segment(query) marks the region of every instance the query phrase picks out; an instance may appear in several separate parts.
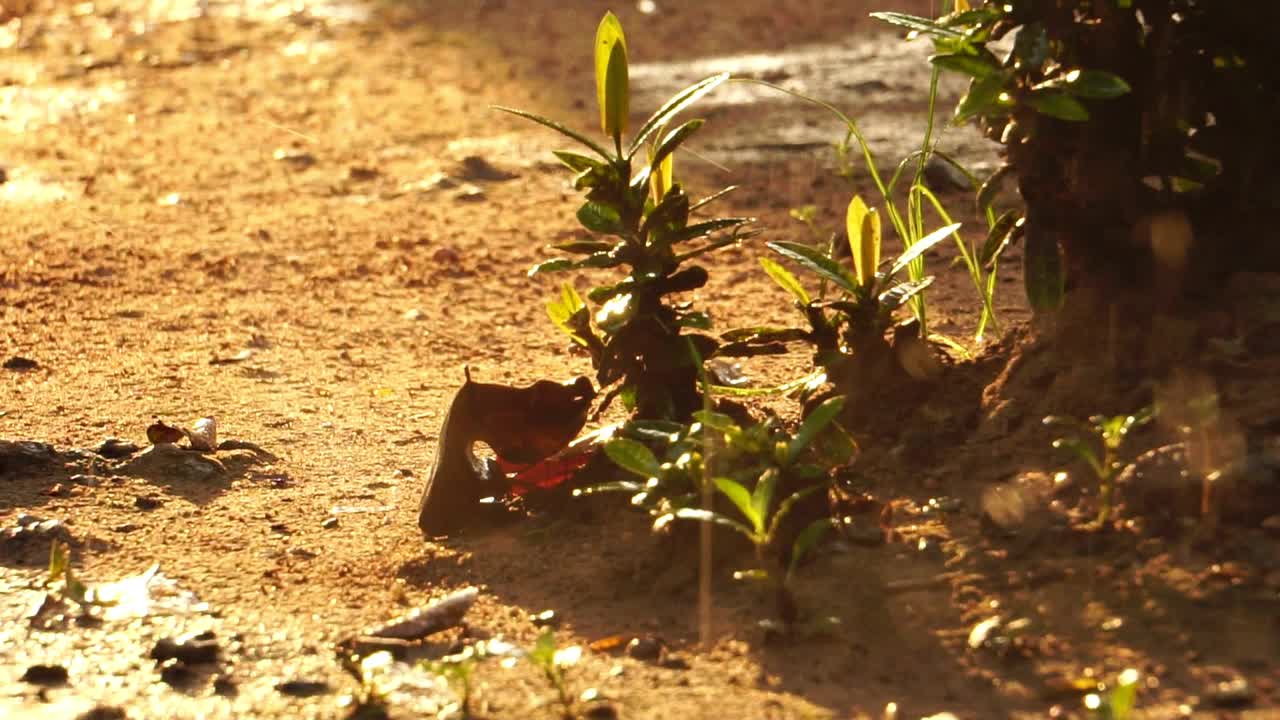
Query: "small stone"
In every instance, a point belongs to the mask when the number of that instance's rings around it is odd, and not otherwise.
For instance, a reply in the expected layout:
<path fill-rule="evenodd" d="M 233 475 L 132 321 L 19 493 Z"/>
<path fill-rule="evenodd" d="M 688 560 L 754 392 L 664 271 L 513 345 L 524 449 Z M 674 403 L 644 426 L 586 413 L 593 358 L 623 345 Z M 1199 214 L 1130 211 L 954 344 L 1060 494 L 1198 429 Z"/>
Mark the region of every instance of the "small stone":
<path fill-rule="evenodd" d="M 280 682 L 275 686 L 276 690 L 282 694 L 294 697 L 311 697 L 331 692 L 328 684 L 322 681 L 294 680 Z"/>
<path fill-rule="evenodd" d="M 129 533 L 137 530 L 141 527 L 134 523 L 124 523 L 113 526 L 112 531 L 120 533 Z"/>
<path fill-rule="evenodd" d="M 620 716 L 615 706 L 605 703 L 600 703 L 591 706 L 583 713 L 583 717 L 592 720 L 615 720 Z"/>
<path fill-rule="evenodd" d="M 432 260 L 437 263 L 446 264 L 458 264 L 461 260 L 460 254 L 455 250 L 449 247 L 440 247 L 432 254 Z"/>
<path fill-rule="evenodd" d="M 140 510 L 147 511 L 153 510 L 161 507 L 164 503 L 164 499 L 153 495 L 135 496 L 134 506 Z"/>
<path fill-rule="evenodd" d="M 324 529 L 331 529 L 339 527 L 339 521 L 337 517 L 328 517 L 322 522 L 321 527 Z"/>
<path fill-rule="evenodd" d="M 353 166 L 348 169 L 348 180 L 355 182 L 366 182 L 375 180 L 380 176 L 380 172 L 376 168 L 372 168 L 360 166 Z"/>
<path fill-rule="evenodd" d="M 67 684 L 69 675 L 66 668 L 60 665 L 33 665 L 26 670 L 20 679 L 25 682 L 32 684 L 49 686 Z"/>
<path fill-rule="evenodd" d="M 163 638 L 157 641 L 150 653 L 149 657 L 160 662 L 171 660 L 176 660 L 184 664 L 206 664 L 216 662 L 219 651 L 219 646 L 213 632 L 205 632 L 195 635 L 177 639 L 171 638 Z"/>
<path fill-rule="evenodd" d="M 231 677 L 224 675 L 220 675 L 213 680 L 213 689 L 215 694 L 225 697 L 231 697 L 238 694 L 238 683 Z"/>
<path fill-rule="evenodd" d="M 486 200 L 486 194 L 484 190 L 478 186 L 470 183 L 465 183 L 453 194 L 453 200 L 461 202 L 479 202 Z"/>
<path fill-rule="evenodd" d="M 21 372 L 26 371 L 33 370 L 39 367 L 39 363 L 32 359 L 20 356 L 14 356 L 7 359 L 3 364 L 3 368 L 8 370 Z"/>
<path fill-rule="evenodd" d="M 631 658 L 648 662 L 657 662 L 662 658 L 665 648 L 664 644 L 660 639 L 650 636 L 632 638 L 626 648 L 626 653 Z"/>
<path fill-rule="evenodd" d="M 498 182 L 510 180 L 516 178 L 517 174 L 496 167 L 483 157 L 477 156 L 467 156 L 460 163 L 456 176 L 468 181 L 487 181 Z"/>
<path fill-rule="evenodd" d="M 402 319 L 409 321 L 419 321 L 425 317 L 425 313 L 420 309 L 416 308 L 412 308 L 402 313 Z"/>
<path fill-rule="evenodd" d="M 547 610 L 534 614 L 530 616 L 530 620 L 534 626 L 539 628 L 548 627 L 554 628 L 559 626 L 560 622 L 560 618 L 554 610 Z"/>
<path fill-rule="evenodd" d="M 289 166 L 295 170 L 304 170 L 316 164 L 316 158 L 310 153 L 289 148 L 281 148 L 274 151 L 273 157 L 276 161 L 281 162 Z"/>
<path fill-rule="evenodd" d="M 172 687 L 179 688 L 190 687 L 196 683 L 198 676 L 189 666 L 175 659 L 171 659 L 161 664 L 160 675 L 161 680 Z"/>
<path fill-rule="evenodd" d="M 108 438 L 101 443 L 95 450 L 97 454 L 103 457 L 111 459 L 117 459 L 131 456 L 139 451 L 140 447 L 136 443 L 118 438 Z"/>

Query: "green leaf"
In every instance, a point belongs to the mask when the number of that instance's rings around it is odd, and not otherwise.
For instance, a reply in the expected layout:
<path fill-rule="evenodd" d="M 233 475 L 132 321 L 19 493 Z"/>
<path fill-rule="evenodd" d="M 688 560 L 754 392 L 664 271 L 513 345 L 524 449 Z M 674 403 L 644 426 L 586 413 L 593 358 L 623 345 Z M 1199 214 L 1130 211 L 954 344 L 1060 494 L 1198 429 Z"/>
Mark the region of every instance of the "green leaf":
<path fill-rule="evenodd" d="M 914 243 L 897 259 L 885 275 L 887 279 L 893 277 L 908 265 L 961 227 L 961 223 L 953 223 L 935 231 Z"/>
<path fill-rule="evenodd" d="M 1066 437 L 1054 440 L 1051 446 L 1055 449 L 1068 451 L 1091 466 L 1100 477 L 1103 473 L 1103 469 L 1095 451 L 1086 441 L 1076 437 Z"/>
<path fill-rule="evenodd" d="M 964 38 L 963 33 L 926 18 L 898 12 L 872 12 L 871 17 L 908 30 L 944 38 Z"/>
<path fill-rule="evenodd" d="M 557 122 L 536 114 L 521 110 L 500 106 L 490 106 L 496 110 L 509 113 L 532 121 L 554 130 L 580 143 L 599 155 L 607 161 L 613 160 L 612 156 L 601 146 L 585 136 Z"/>
<path fill-rule="evenodd" d="M 967 92 L 957 105 L 954 119 L 956 123 L 962 123 L 976 116 L 987 114 L 997 107 L 1007 79 L 1003 72 L 973 79 Z"/>
<path fill-rule="evenodd" d="M 605 454 L 617 465 L 623 469 L 645 478 L 658 477 L 661 473 L 660 464 L 651 450 L 646 446 L 636 441 L 625 438 L 614 438 L 604 445 Z"/>
<path fill-rule="evenodd" d="M 579 154 L 567 151 L 561 151 L 557 150 L 552 152 L 563 164 L 576 173 L 582 173 L 602 167 L 603 163 L 592 158 Z"/>
<path fill-rule="evenodd" d="M 751 493 L 741 484 L 727 477 L 715 477 L 712 481 L 716 488 L 732 502 L 751 525 L 755 534 L 764 534 L 764 518 L 757 514 L 753 506 Z"/>
<path fill-rule="evenodd" d="M 587 201 L 577 212 L 577 218 L 584 227 L 591 231 L 606 234 L 617 234 L 622 232 L 623 228 L 619 213 L 615 208 L 597 202 Z"/>
<path fill-rule="evenodd" d="M 801 500 L 816 492 L 827 490 L 827 485 L 815 485 L 796 492 L 785 499 L 779 506 L 775 512 L 769 526 L 768 537 L 771 538 L 775 536 L 779 526 L 795 505 Z"/>
<path fill-rule="evenodd" d="M 622 260 L 615 253 L 611 252 L 600 252 L 590 255 L 583 259 L 572 262 L 571 269 L 595 268 L 599 269 L 615 267 L 622 264 Z"/>
<path fill-rule="evenodd" d="M 1131 88 L 1125 80 L 1110 72 L 1095 70 L 1073 70 L 1035 85 L 1033 90 L 1048 89 L 1059 89 L 1078 97 L 1093 99 L 1111 99 L 1122 96 L 1130 92 Z"/>
<path fill-rule="evenodd" d="M 892 312 L 906 304 L 910 299 L 930 286 L 934 280 L 934 276 L 927 276 L 916 281 L 905 281 L 894 286 L 879 295 L 878 300 L 882 312 Z"/>
<path fill-rule="evenodd" d="M 1027 104 L 1041 114 L 1067 121 L 1079 122 L 1089 120 L 1089 112 L 1080 101 L 1062 91 L 1050 89 L 1033 90 L 1025 99 Z"/>
<path fill-rule="evenodd" d="M 991 270 L 995 262 L 1010 242 L 1020 214 L 1015 210 L 1007 210 L 993 224 L 979 254 L 978 263 L 985 270 Z"/>
<path fill-rule="evenodd" d="M 970 76 L 976 79 L 984 78 L 1001 71 L 995 59 L 987 54 L 978 55 L 959 53 L 934 55 L 930 57 L 930 62 L 940 68 Z"/>
<path fill-rule="evenodd" d="M 596 325 L 607 333 L 615 333 L 628 323 L 637 311 L 633 293 L 622 293 L 615 296 L 602 305 L 596 314 L 595 319 Z"/>
<path fill-rule="evenodd" d="M 1116 687 L 1111 691 L 1109 702 L 1109 719 L 1114 720 L 1130 720 L 1135 706 L 1140 675 L 1134 670 L 1130 669 L 1121 673 L 1117 681 Z"/>
<path fill-rule="evenodd" d="M 788 576 L 792 575 L 807 553 L 816 546 L 821 539 L 833 526 L 832 521 L 828 516 L 813 521 L 798 534 L 792 545 L 787 572 Z"/>
<path fill-rule="evenodd" d="M 613 12 L 606 12 L 598 26 L 595 41 L 595 74 L 602 129 L 604 134 L 617 140 L 625 130 L 629 109 L 629 93 L 626 43 L 621 24 Z"/>
<path fill-rule="evenodd" d="M 845 396 L 836 396 L 826 400 L 810 412 L 788 444 L 784 464 L 791 465 L 799 456 L 814 440 L 818 434 L 842 412 L 845 402 Z"/>
<path fill-rule="evenodd" d="M 666 125 L 673 117 L 729 78 L 729 73 L 720 73 L 697 82 L 678 93 L 671 98 L 645 122 L 637 134 L 625 156 L 630 159 L 649 137 L 661 127 Z"/>
<path fill-rule="evenodd" d="M 50 557 L 48 571 L 47 582 L 52 583 L 63 577 L 70 566 L 70 563 L 67 543 L 56 539 L 52 544 L 50 550 Z"/>
<path fill-rule="evenodd" d="M 735 185 L 730 185 L 720 190 L 693 203 L 690 207 L 691 212 L 696 210 L 732 192 L 739 187 Z"/>
<path fill-rule="evenodd" d="M 804 288 L 792 273 L 776 262 L 768 258 L 762 257 L 760 262 L 767 275 L 780 287 L 792 295 L 802 304 L 807 305 L 810 301 L 809 296 Z"/>
<path fill-rule="evenodd" d="M 568 283 L 562 284 L 560 297 L 547 303 L 547 311 L 550 318 L 554 323 L 573 334 L 573 330 L 568 327 L 568 321 L 577 313 L 586 309 L 585 303 L 574 287 Z"/>
<path fill-rule="evenodd" d="M 614 248 L 614 244 L 609 242 L 601 241 L 573 241 L 551 245 L 551 249 L 578 254 L 591 254 L 610 251 Z"/>
<path fill-rule="evenodd" d="M 665 135 L 655 151 L 650 163 L 651 172 L 656 171 L 660 164 L 673 153 L 676 149 L 706 122 L 701 119 L 694 119 L 683 124 Z"/>
<path fill-rule="evenodd" d="M 979 188 L 976 198 L 977 210 L 983 214 L 992 205 L 1005 177 L 1012 171 L 1012 165 L 1006 163 L 997 168 Z"/>
<path fill-rule="evenodd" d="M 793 260 L 805 268 L 834 283 L 841 288 L 852 294 L 857 292 L 858 286 L 855 279 L 837 263 L 819 251 L 807 245 L 796 243 L 778 241 L 767 243 L 768 247 L 778 253 Z"/>
<path fill-rule="evenodd" d="M 672 233 L 664 239 L 672 244 L 702 237 L 718 231 L 743 225 L 752 222 L 753 218 L 721 218 L 691 225 Z"/>
<path fill-rule="evenodd" d="M 693 412 L 693 418 L 704 426 L 723 433 L 734 432 L 739 432 L 741 429 L 730 416 L 712 411 L 706 410 Z"/>
<path fill-rule="evenodd" d="M 1024 284 L 1029 305 L 1036 314 L 1050 313 L 1059 309 L 1063 302 L 1065 291 L 1065 273 L 1060 245 L 1054 232 L 1031 226 L 1026 233 L 1024 255 Z"/>
<path fill-rule="evenodd" d="M 573 260 L 565 258 L 557 258 L 542 262 L 532 267 L 527 273 L 530 278 L 540 273 L 561 271 L 573 268 L 575 264 Z"/>
<path fill-rule="evenodd" d="M 855 276 L 860 286 L 866 287 L 872 284 L 880 261 L 881 245 L 881 235 L 880 220 L 878 214 L 867 206 L 860 196 L 855 195 L 848 206 L 846 214 L 846 232 L 855 268 Z"/>
<path fill-rule="evenodd" d="M 751 527 L 733 519 L 715 512 L 698 508 L 681 508 L 672 513 L 675 518 L 704 522 L 708 522 L 730 528 L 740 533 L 755 542 L 757 539 Z M 655 527 L 659 524 L 655 521 Z"/>
<path fill-rule="evenodd" d="M 751 495 L 750 502 L 754 518 L 758 518 L 757 532 L 762 534 L 765 530 L 765 520 L 769 515 L 770 507 L 779 478 L 779 469 L 771 467 L 764 471 L 757 480 L 756 485 Z"/>

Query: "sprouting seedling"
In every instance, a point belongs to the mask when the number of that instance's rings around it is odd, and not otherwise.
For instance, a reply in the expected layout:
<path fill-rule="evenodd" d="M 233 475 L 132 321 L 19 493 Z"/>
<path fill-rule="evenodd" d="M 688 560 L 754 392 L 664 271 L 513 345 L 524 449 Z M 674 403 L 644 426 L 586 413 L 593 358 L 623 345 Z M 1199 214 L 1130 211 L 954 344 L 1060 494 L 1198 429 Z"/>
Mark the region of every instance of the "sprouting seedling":
<path fill-rule="evenodd" d="M 757 568 L 736 574 L 737 578 L 767 581 L 777 593 L 780 616 L 789 623 L 795 620 L 795 606 L 790 582 L 799 563 L 831 527 L 830 517 L 817 518 L 796 535 L 787 551 L 787 569 L 781 574 L 766 570 L 765 555 L 777 545 L 783 523 L 801 500 L 825 489 L 825 467 L 847 463 L 856 450 L 847 434 L 834 422 L 844 408 L 844 397 L 832 397 L 815 408 L 792 436 L 767 423 L 743 427 L 724 415 L 708 411 L 694 414 L 697 421 L 690 431 L 676 432 L 667 453 L 675 459 L 664 463 L 643 443 L 623 436 L 608 442 L 604 451 L 618 466 L 644 479 L 644 483 L 616 483 L 605 489 L 633 491 L 633 504 L 649 507 L 655 518 L 654 529 L 660 530 L 679 518 L 725 526 L 749 539 L 755 551 Z M 702 482 L 705 468 L 714 491 L 725 497 L 737 512 L 730 514 L 699 506 L 696 490 Z M 812 483 L 778 501 L 777 493 L 784 480 Z M 669 494 L 678 486 L 684 495 Z"/>
<path fill-rule="evenodd" d="M 603 143 L 548 118 L 520 110 L 498 108 L 550 128 L 579 144 L 584 152 L 555 151 L 556 157 L 574 174 L 573 185 L 586 196 L 575 217 L 591 236 L 553 246 L 564 255 L 541 262 L 530 270 L 530 275 L 570 270 L 618 268 L 626 274 L 581 295 L 567 284 L 547 308 L 553 322 L 590 355 L 600 387 L 614 386 L 602 402 L 602 407 L 618 396 L 640 417 L 686 419 L 700 405 L 696 371 L 684 351 L 685 339 L 696 343 L 701 357 L 713 357 L 719 342 L 702 332 L 710 327 L 709 315 L 672 301 L 669 296 L 698 289 L 708 281 L 708 270 L 692 262 L 702 255 L 742 241 L 749 218 L 697 219 L 696 212 L 729 190 L 693 201 L 675 175 L 675 153 L 704 126 L 700 118 L 675 124 L 676 117 L 729 78 L 724 73 L 707 77 L 669 98 L 627 141 L 629 113 L 628 47 L 619 20 L 607 12 L 596 31 L 594 67 Z"/>
<path fill-rule="evenodd" d="M 1115 685 L 1105 697 L 1099 693 L 1091 693 L 1085 696 L 1084 705 L 1094 720 L 1130 720 L 1136 706 L 1138 686 L 1142 675 L 1136 670 L 1130 667 L 1119 674 Z"/>
<path fill-rule="evenodd" d="M 1120 454 L 1123 444 L 1130 431 L 1147 423 L 1154 417 L 1154 410 L 1149 407 L 1133 414 L 1108 417 L 1099 415 L 1090 417 L 1088 423 L 1082 423 L 1073 418 L 1058 416 L 1048 416 L 1042 421 L 1046 426 L 1067 428 L 1067 434 L 1054 440 L 1052 444 L 1054 448 L 1069 451 L 1086 464 L 1094 475 L 1099 487 L 1099 512 L 1096 523 L 1104 527 L 1111 519 L 1115 481 L 1125 466 Z"/>
<path fill-rule="evenodd" d="M 528 654 L 528 658 L 542 673 L 544 677 L 556 692 L 556 697 L 562 708 L 562 716 L 567 719 L 575 717 L 576 700 L 569 688 L 566 676 L 566 670 L 575 665 L 581 659 L 582 651 L 580 646 L 570 646 L 558 649 L 553 630 L 547 629 L 538 638 Z"/>

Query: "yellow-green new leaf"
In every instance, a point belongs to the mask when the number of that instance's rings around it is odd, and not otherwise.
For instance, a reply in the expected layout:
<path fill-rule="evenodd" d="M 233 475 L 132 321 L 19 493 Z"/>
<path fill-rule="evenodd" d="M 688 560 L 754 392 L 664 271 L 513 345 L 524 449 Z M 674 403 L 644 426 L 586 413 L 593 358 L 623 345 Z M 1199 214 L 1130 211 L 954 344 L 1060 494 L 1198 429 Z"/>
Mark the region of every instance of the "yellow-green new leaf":
<path fill-rule="evenodd" d="M 625 131 L 629 108 L 629 89 L 626 44 L 621 24 L 613 13 L 607 12 L 598 26 L 595 45 L 595 72 L 602 130 L 607 135 L 619 141 Z"/>
<path fill-rule="evenodd" d="M 854 196 L 849 205 L 846 218 L 846 230 L 855 268 L 855 274 L 859 286 L 865 287 L 874 281 L 876 272 L 880 261 L 881 233 L 880 219 L 877 212 L 869 208 L 859 196 Z"/>

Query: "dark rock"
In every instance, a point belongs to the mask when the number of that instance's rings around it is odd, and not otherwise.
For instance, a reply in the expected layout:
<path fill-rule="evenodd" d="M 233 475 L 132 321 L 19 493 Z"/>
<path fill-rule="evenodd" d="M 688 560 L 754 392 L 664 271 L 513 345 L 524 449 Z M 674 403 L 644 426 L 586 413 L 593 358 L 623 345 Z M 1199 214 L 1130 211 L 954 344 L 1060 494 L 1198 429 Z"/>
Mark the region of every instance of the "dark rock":
<path fill-rule="evenodd" d="M 477 156 L 468 156 L 461 161 L 455 176 L 468 181 L 481 181 L 500 182 L 518 178 L 517 174 L 496 167 L 483 157 Z"/>
<path fill-rule="evenodd" d="M 33 370 L 39 367 L 39 363 L 32 359 L 20 356 L 13 356 L 4 361 L 2 367 L 5 369 L 19 372 Z"/>
<path fill-rule="evenodd" d="M 279 682 L 276 686 L 276 690 L 282 694 L 294 697 L 311 697 L 329 693 L 331 690 L 328 684 L 322 681 L 294 680 Z"/>
<path fill-rule="evenodd" d="M 650 636 L 633 638 L 626 647 L 626 653 L 631 658 L 648 662 L 656 662 L 661 659 L 665 651 L 665 644 L 658 638 Z"/>
<path fill-rule="evenodd" d="M 238 693 L 238 684 L 234 678 L 224 675 L 220 675 L 213 680 L 213 689 L 215 694 L 225 697 L 235 697 Z"/>
<path fill-rule="evenodd" d="M 207 481 L 218 476 L 225 476 L 227 472 L 226 466 L 216 458 L 196 452 L 183 449 L 169 443 L 154 445 L 117 467 L 116 472 L 123 475 L 152 479 L 164 482 L 171 482 L 176 480 L 195 481 Z"/>
<path fill-rule="evenodd" d="M 136 443 L 118 438 L 107 438 L 96 448 L 95 452 L 103 457 L 111 459 L 118 459 L 132 456 L 141 449 Z"/>
<path fill-rule="evenodd" d="M 150 658 L 162 663 L 172 659 L 184 664 L 205 664 L 217 662 L 219 650 L 218 642 L 212 632 L 206 632 L 200 634 L 177 639 L 171 638 L 163 638 L 157 641 L 150 652 Z"/>
<path fill-rule="evenodd" d="M 172 687 L 179 688 L 187 688 L 195 685 L 199 679 L 199 675 L 189 666 L 176 659 L 171 659 L 161 664 L 160 675 L 161 680 Z"/>
<path fill-rule="evenodd" d="M 339 526 L 339 521 L 337 517 L 330 517 L 325 519 L 322 523 L 321 527 L 325 529 L 331 529 L 335 528 Z"/>
<path fill-rule="evenodd" d="M 589 720 L 615 720 L 620 716 L 615 706 L 605 703 L 600 703 L 591 706 L 581 715 Z"/>
<path fill-rule="evenodd" d="M 0 440 L 0 473 L 23 471 L 52 464 L 57 460 L 57 454 L 53 447 L 47 444 L 33 441 L 18 441 Z"/>
<path fill-rule="evenodd" d="M 67 684 L 69 675 L 66 668 L 60 665 L 33 665 L 26 670 L 20 679 L 25 682 L 33 684 L 49 686 Z"/>
<path fill-rule="evenodd" d="M 144 511 L 148 511 L 156 509 L 160 507 L 164 504 L 164 499 L 160 497 L 152 495 L 137 496 L 134 503 L 137 508 Z"/>

